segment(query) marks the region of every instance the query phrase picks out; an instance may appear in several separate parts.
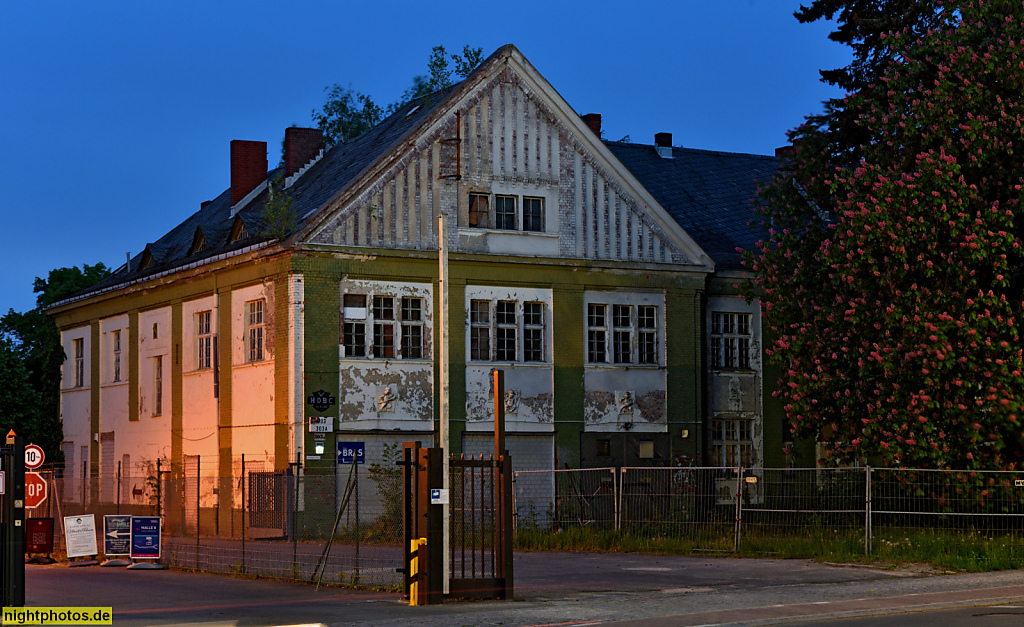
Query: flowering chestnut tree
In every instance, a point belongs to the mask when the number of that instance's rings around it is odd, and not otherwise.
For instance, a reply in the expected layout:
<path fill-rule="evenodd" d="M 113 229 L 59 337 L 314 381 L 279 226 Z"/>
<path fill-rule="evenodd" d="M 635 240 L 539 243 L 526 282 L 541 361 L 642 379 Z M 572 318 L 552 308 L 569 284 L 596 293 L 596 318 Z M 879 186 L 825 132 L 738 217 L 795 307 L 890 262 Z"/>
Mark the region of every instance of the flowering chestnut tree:
<path fill-rule="evenodd" d="M 918 36 L 906 32 L 889 35 L 894 61 L 878 79 L 790 134 L 794 147 L 778 176 L 762 192 L 762 214 L 770 235 L 747 260 L 756 278 L 748 285 L 760 298 L 771 335 L 768 353 L 782 371 L 778 392 L 795 436 L 815 438 L 825 445 L 826 463 L 847 462 L 860 457 L 891 466 L 979 469 L 1020 466 L 1024 460 L 1024 377 L 1021 336 L 1024 313 L 1024 213 L 1020 204 L 1024 179 L 1024 11 L 1021 0 L 965 1 L 948 4 L 947 25 Z M 850 128 L 839 141 L 834 130 L 838 125 Z"/>

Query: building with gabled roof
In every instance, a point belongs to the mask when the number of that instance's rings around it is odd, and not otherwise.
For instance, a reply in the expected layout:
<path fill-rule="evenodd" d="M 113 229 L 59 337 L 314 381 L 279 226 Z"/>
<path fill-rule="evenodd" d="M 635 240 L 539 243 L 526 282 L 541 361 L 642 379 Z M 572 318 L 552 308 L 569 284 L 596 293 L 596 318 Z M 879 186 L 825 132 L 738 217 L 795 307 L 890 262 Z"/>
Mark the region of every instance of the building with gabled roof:
<path fill-rule="evenodd" d="M 782 421 L 766 407 L 759 304 L 741 300 L 734 285 L 743 273 L 737 248 L 749 249 L 761 235 L 751 227 L 757 183 L 773 176 L 775 158 L 674 148 L 669 135 L 660 133 L 654 146 L 602 141 L 599 115 L 578 115 L 513 45 L 498 49 L 463 81 L 441 92 L 411 101 L 361 137 L 326 149 L 318 130 L 291 128 L 286 131 L 283 166 L 268 171 L 265 142 L 231 142 L 231 186 L 100 283 L 51 307 L 67 354 L 61 391 L 65 458 L 72 475 L 102 478 L 92 499 L 113 503 L 112 470 L 147 476 L 158 458 L 175 474 L 228 477 L 238 474 L 243 453 L 247 470 L 335 473 L 337 443 L 361 442 L 369 459 L 380 460 L 385 447 L 404 440 L 432 441 L 439 414 L 439 216 L 444 216 L 449 265 L 450 400 L 453 450 L 466 453 L 489 452 L 493 420 L 492 369 L 505 371 L 507 441 L 516 469 L 658 465 L 781 465 Z M 205 506 L 223 518 L 240 494 L 223 488 Z"/>

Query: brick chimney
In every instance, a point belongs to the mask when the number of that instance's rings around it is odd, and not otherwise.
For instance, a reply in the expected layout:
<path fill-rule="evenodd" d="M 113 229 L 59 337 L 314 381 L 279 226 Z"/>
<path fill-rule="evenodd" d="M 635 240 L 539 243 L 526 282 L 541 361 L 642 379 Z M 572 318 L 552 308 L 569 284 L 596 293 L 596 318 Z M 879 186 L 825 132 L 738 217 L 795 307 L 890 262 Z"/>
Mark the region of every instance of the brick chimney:
<path fill-rule="evenodd" d="M 655 147 L 660 157 L 668 159 L 673 159 L 672 142 L 672 134 L 667 132 L 655 133 Z"/>
<path fill-rule="evenodd" d="M 285 178 L 292 176 L 318 155 L 325 145 L 321 129 L 290 127 L 285 130 L 284 155 Z"/>
<path fill-rule="evenodd" d="M 595 134 L 599 139 L 601 136 L 602 115 L 598 113 L 589 113 L 581 116 L 583 120 Z"/>
<path fill-rule="evenodd" d="M 241 140 L 232 140 L 230 144 L 231 162 L 231 205 L 235 205 L 254 189 L 266 180 L 268 167 L 266 142 Z"/>

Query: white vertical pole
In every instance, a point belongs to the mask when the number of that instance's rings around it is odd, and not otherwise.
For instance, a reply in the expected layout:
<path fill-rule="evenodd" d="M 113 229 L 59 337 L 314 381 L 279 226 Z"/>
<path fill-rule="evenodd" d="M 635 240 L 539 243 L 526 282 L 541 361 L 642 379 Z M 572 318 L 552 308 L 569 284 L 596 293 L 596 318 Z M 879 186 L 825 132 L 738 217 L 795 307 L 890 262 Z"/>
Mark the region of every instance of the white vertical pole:
<path fill-rule="evenodd" d="M 442 485 L 444 489 L 450 489 L 450 401 L 449 397 L 450 387 L 450 338 L 448 318 L 449 299 L 448 262 L 448 248 L 446 238 L 445 220 L 446 214 L 441 212 L 438 218 L 439 259 L 440 267 L 440 303 L 438 318 L 441 331 L 440 362 L 440 442 L 442 450 Z M 442 507 L 442 518 L 443 556 L 442 560 L 443 594 L 450 594 L 450 505 L 446 502 Z"/>

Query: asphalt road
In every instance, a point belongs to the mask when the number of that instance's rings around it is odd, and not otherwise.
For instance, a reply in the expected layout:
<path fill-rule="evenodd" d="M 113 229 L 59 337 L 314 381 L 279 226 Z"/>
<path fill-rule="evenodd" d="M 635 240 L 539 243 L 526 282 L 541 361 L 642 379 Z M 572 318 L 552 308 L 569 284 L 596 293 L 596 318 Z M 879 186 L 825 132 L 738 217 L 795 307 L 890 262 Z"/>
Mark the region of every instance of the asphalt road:
<path fill-rule="evenodd" d="M 516 601 L 508 602 L 449 603 L 428 607 L 407 607 L 398 594 L 315 587 L 299 584 L 172 571 L 142 571 L 93 567 L 71 569 L 61 565 L 27 567 L 26 585 L 28 606 L 112 606 L 116 625 L 142 626 L 191 624 L 237 626 L 297 625 L 502 625 L 506 626 L 610 624 L 641 625 L 774 624 L 901 625 L 926 624 L 931 627 L 947 624 L 984 627 L 1024 623 L 1023 610 L 1005 605 L 1024 605 L 1024 570 L 979 574 L 939 575 L 917 569 L 894 570 L 833 566 L 802 560 L 759 560 L 722 557 L 658 556 L 625 554 L 516 553 Z"/>

